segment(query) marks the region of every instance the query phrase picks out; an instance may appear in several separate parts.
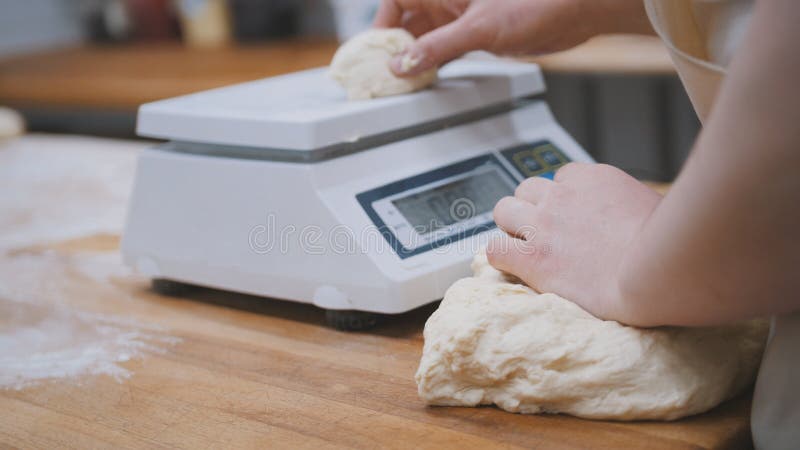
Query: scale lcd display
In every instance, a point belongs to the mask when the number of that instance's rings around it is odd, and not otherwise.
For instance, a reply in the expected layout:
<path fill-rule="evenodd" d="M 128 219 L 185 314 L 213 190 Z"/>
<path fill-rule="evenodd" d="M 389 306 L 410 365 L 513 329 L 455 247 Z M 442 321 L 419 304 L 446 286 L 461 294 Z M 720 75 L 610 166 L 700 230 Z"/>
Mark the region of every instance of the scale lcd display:
<path fill-rule="evenodd" d="M 427 234 L 461 221 L 467 220 L 492 210 L 497 202 L 504 196 L 513 195 L 513 190 L 496 169 L 490 169 L 430 189 L 393 200 L 393 204 L 418 234 L 423 235 Z"/>

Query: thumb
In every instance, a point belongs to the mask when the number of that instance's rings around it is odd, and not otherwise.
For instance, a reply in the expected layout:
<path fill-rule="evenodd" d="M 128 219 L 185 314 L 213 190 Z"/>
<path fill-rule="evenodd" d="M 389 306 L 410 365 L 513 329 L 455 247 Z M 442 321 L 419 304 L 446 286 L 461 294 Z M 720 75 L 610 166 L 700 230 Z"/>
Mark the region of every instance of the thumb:
<path fill-rule="evenodd" d="M 435 29 L 423 35 L 411 46 L 402 53 L 394 57 L 390 62 L 390 67 L 397 76 L 412 76 L 441 65 L 462 55 L 467 52 L 485 47 L 485 33 L 481 32 L 474 27 L 469 19 L 462 16 L 457 20 Z"/>

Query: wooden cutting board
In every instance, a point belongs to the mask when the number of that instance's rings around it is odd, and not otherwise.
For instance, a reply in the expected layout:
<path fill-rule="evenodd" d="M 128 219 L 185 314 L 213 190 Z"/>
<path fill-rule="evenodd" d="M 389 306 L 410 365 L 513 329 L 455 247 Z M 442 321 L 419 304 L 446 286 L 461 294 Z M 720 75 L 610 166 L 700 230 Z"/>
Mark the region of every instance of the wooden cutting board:
<path fill-rule="evenodd" d="M 51 267 L 41 283 L 57 282 L 64 301 L 81 310 L 109 313 L 163 326 L 166 333 L 183 340 L 161 353 L 123 364 L 133 375 L 122 382 L 106 376 L 49 382 L 21 390 L 0 390 L 0 446 L 52 448 L 141 447 L 227 448 L 232 447 L 305 448 L 336 447 L 375 448 L 470 448 L 511 447 L 549 449 L 623 449 L 751 448 L 749 428 L 749 393 L 706 414 L 671 423 L 622 423 L 582 420 L 564 416 L 528 416 L 507 413 L 492 407 L 472 408 L 426 407 L 418 397 L 413 377 L 422 351 L 422 326 L 434 307 L 430 306 L 397 317 L 370 333 L 341 333 L 324 327 L 322 311 L 310 306 L 202 289 L 185 298 L 162 297 L 148 291 L 147 280 L 134 276 L 112 276 L 107 280 L 86 276 L 78 267 L 87 251 L 115 251 L 119 239 L 113 235 L 96 237 L 15 251 L 0 256 L 0 265 L 20 259 L 50 258 Z M 7 324 L 9 318 L 0 318 L 0 330 Z"/>

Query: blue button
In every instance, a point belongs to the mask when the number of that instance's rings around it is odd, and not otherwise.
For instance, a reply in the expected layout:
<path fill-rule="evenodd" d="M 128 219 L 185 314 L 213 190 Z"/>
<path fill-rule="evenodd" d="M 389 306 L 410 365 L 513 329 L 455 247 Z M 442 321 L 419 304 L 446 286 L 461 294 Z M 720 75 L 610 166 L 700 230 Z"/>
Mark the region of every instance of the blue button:
<path fill-rule="evenodd" d="M 542 166 L 533 157 L 529 156 L 522 158 L 522 162 L 527 169 L 532 173 L 537 172 L 542 169 Z"/>
<path fill-rule="evenodd" d="M 555 172 L 553 171 L 549 171 L 551 172 L 547 172 L 539 175 L 537 176 L 545 178 L 552 180 L 554 179 L 554 176 Z"/>
<path fill-rule="evenodd" d="M 555 166 L 561 164 L 562 162 L 558 155 L 556 155 L 552 150 L 541 151 L 540 155 L 547 164 L 551 166 Z"/>

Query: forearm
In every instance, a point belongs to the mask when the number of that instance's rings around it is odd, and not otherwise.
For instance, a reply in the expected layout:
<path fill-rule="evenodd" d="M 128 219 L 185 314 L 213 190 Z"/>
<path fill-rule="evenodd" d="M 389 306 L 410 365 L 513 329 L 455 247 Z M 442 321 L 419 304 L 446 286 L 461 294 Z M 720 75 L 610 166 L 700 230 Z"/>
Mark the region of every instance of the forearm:
<path fill-rule="evenodd" d="M 759 1 L 747 38 L 732 65 L 713 112 L 681 176 L 635 238 L 620 267 L 620 320 L 643 326 L 666 325 L 706 325 L 733 321 L 756 316 L 782 313 L 800 308 L 800 139 L 797 119 L 800 115 L 800 94 L 796 83 L 800 80 L 800 55 L 794 47 L 800 39 L 798 7 L 790 0 Z"/>

